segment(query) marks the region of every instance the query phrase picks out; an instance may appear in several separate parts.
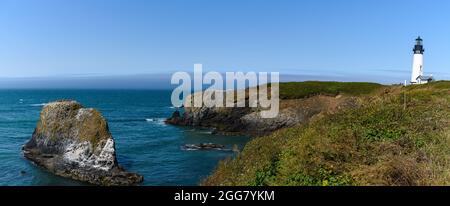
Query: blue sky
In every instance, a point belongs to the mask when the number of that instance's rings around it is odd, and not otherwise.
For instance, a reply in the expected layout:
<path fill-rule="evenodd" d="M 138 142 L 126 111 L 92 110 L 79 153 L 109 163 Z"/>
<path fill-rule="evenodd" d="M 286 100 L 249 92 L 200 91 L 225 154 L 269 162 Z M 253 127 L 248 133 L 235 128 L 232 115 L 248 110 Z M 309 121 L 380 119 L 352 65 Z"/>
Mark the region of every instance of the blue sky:
<path fill-rule="evenodd" d="M 439 79 L 450 79 L 450 1 L 446 0 L 292 0 L 218 0 L 214 1 L 200 0 L 79 0 L 75 1 L 49 0 L 0 0 L 0 78 L 51 77 L 90 77 L 110 75 L 124 76 L 128 75 L 169 73 L 176 71 L 193 71 L 193 63 L 203 63 L 205 70 L 226 71 L 278 71 L 285 75 L 290 74 L 312 76 L 316 79 L 357 81 L 400 82 L 409 78 L 412 61 L 412 47 L 415 39 L 419 34 L 424 38 L 425 50 L 425 73 L 432 73 Z"/>

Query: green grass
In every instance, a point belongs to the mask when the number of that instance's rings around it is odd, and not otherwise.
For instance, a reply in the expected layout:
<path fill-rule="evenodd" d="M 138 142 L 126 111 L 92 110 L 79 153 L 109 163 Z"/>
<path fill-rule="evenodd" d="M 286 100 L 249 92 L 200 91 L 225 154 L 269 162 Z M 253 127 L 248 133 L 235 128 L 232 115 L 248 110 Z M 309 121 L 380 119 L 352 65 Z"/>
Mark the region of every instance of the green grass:
<path fill-rule="evenodd" d="M 271 135 L 253 139 L 235 159 L 229 159 L 221 162 L 213 174 L 202 182 L 203 185 L 309 185 L 337 186 L 342 185 L 450 185 L 450 81 L 441 81 L 423 85 L 415 85 L 402 88 L 398 87 L 391 87 L 387 90 L 369 95 L 359 96 L 360 104 L 357 108 L 347 110 L 323 117 L 306 125 L 301 125 L 277 131 Z M 349 92 L 357 96 L 366 93 L 361 91 Z M 336 91 L 336 87 L 343 86 L 334 86 L 328 91 Z M 294 95 L 294 91 L 284 91 L 287 93 Z M 378 87 L 371 84 L 368 88 Z M 306 92 L 301 92 L 303 97 Z"/>
<path fill-rule="evenodd" d="M 329 82 L 309 81 L 306 82 L 298 82 L 280 83 L 280 99 L 296 99 L 308 97 L 318 95 L 326 95 L 335 96 L 340 94 L 344 94 L 357 96 L 359 95 L 370 94 L 380 89 L 386 87 L 377 83 L 355 82 Z"/>
<path fill-rule="evenodd" d="M 67 100 L 57 100 L 62 104 L 50 107 L 46 105 L 41 112 L 40 120 L 36 129 L 36 132 L 48 138 L 53 141 L 58 141 L 70 138 L 78 137 L 82 141 L 89 141 L 95 149 L 98 143 L 102 140 L 109 138 L 111 135 L 109 132 L 108 125 L 106 121 L 98 110 L 92 110 L 89 117 L 82 120 L 77 120 L 77 116 L 79 109 L 83 108 L 81 104 L 72 102 Z"/>

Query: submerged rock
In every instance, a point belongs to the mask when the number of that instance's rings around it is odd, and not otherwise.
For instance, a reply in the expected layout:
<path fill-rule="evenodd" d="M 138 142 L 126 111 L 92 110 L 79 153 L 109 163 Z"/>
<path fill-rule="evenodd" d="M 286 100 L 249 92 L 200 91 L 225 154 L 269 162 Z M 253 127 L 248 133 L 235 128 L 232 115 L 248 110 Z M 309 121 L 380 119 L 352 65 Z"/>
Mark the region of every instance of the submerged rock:
<path fill-rule="evenodd" d="M 164 122 L 168 124 L 179 125 L 184 124 L 180 121 L 183 121 L 183 118 L 181 116 L 179 111 L 178 110 L 174 112 L 173 111 L 171 118 L 165 120 Z"/>
<path fill-rule="evenodd" d="M 186 151 L 193 150 L 214 150 L 227 151 L 231 151 L 231 149 L 226 149 L 224 145 L 217 144 L 211 143 L 201 143 L 199 144 L 188 144 L 181 146 L 182 150 L 188 150 Z"/>
<path fill-rule="evenodd" d="M 143 181 L 143 177 L 135 173 L 131 173 L 124 170 L 118 163 L 116 159 L 115 147 L 115 143 L 113 138 L 109 131 L 107 122 L 97 110 L 89 108 L 83 108 L 82 105 L 75 101 L 58 101 L 47 104 L 42 110 L 39 121 L 31 139 L 23 147 L 24 156 L 31 161 L 57 175 L 97 185 L 134 185 Z"/>

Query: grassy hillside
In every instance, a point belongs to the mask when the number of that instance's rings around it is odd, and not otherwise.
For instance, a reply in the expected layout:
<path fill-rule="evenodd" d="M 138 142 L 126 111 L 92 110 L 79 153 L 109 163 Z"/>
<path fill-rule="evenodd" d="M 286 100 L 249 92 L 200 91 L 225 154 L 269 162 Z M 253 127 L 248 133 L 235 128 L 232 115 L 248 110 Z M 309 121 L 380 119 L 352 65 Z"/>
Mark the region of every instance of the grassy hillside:
<path fill-rule="evenodd" d="M 381 85 L 369 84 L 344 86 L 337 83 L 331 83 L 331 88 L 324 89 L 334 94 L 338 91 L 356 95 L 370 90 L 370 95 L 358 96 L 360 106 L 355 108 L 328 115 L 307 124 L 277 131 L 271 135 L 253 139 L 236 158 L 222 161 L 214 173 L 203 181 L 202 185 L 393 185 L 450 185 L 450 81 L 442 81 L 429 84 L 404 87 L 390 87 L 381 89 Z M 309 96 L 308 92 L 294 84 L 281 86 L 281 93 L 289 98 Z M 315 82 L 303 83 L 309 85 L 322 84 Z M 357 90 L 346 90 L 352 88 Z"/>
<path fill-rule="evenodd" d="M 298 82 L 280 83 L 280 99 L 296 99 L 308 97 L 318 95 L 326 95 L 335 96 L 339 94 L 345 94 L 357 96 L 366 94 L 370 94 L 386 86 L 375 83 L 357 82 L 328 82 L 310 81 L 305 82 Z"/>

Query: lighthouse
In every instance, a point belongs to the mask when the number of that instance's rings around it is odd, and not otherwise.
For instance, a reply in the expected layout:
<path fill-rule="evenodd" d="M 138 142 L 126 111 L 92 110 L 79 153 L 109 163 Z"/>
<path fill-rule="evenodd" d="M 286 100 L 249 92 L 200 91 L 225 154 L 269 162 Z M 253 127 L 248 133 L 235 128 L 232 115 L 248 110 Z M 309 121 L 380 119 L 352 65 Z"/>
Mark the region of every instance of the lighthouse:
<path fill-rule="evenodd" d="M 424 51 L 423 40 L 420 36 L 416 39 L 416 43 L 413 49 L 414 54 L 413 59 L 413 63 L 411 80 L 411 84 L 424 84 L 434 80 L 432 76 L 424 76 L 423 68 L 424 60 L 424 55 L 423 57 Z"/>
<path fill-rule="evenodd" d="M 417 78 L 422 75 L 423 75 L 423 68 L 424 58 L 423 56 L 424 52 L 423 41 L 421 37 L 419 36 L 416 40 L 416 45 L 415 45 L 413 50 L 414 54 L 413 59 L 413 66 L 412 70 L 411 83 L 414 84 L 418 83 Z"/>

